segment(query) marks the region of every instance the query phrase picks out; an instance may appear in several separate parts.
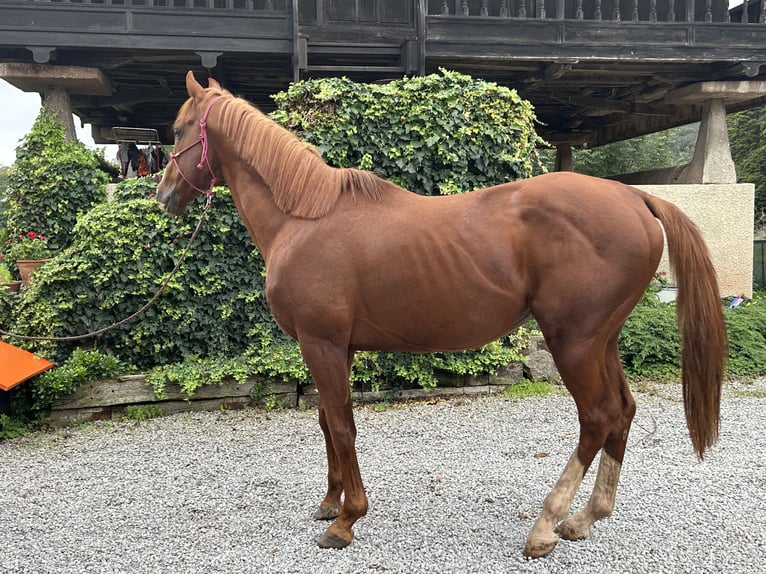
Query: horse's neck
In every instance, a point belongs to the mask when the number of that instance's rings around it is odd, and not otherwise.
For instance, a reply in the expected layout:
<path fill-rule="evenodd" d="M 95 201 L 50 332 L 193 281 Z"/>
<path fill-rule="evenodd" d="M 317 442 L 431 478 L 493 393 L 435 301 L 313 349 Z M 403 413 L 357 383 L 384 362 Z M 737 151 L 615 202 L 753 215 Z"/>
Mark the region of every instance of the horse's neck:
<path fill-rule="evenodd" d="M 277 207 L 274 202 L 270 188 L 264 183 L 263 179 L 252 170 L 236 162 L 229 169 L 224 163 L 224 177 L 230 189 L 232 197 L 242 220 L 265 261 L 268 263 L 275 239 L 285 223 L 291 218 Z"/>

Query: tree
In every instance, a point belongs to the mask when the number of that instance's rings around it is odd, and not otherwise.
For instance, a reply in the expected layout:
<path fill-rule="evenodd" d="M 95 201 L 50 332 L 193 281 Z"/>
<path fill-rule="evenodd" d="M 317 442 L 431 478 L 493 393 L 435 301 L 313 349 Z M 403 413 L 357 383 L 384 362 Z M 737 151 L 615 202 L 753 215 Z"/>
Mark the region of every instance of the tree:
<path fill-rule="evenodd" d="M 756 226 L 763 226 L 766 219 L 766 106 L 730 115 L 727 119 L 732 156 L 736 165 L 738 180 L 755 184 L 754 219 Z"/>
<path fill-rule="evenodd" d="M 592 148 L 574 150 L 573 159 L 576 172 L 601 177 L 658 169 L 688 163 L 693 155 L 698 126 L 697 123 L 664 131 Z"/>

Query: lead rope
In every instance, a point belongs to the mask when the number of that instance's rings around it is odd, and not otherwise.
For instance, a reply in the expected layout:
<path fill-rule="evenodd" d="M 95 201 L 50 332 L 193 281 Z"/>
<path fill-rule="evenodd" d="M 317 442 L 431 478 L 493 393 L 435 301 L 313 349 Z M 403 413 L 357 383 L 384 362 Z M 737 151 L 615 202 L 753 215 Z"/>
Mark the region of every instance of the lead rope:
<path fill-rule="evenodd" d="M 80 335 L 56 337 L 30 336 L 17 334 L 5 331 L 0 328 L 0 334 L 11 337 L 23 340 L 36 341 L 71 341 L 84 339 L 97 336 L 103 333 L 123 325 L 131 321 L 140 315 L 150 307 L 162 294 L 173 277 L 180 267 L 191 246 L 201 229 L 203 223 L 210 208 L 212 201 L 212 193 L 207 193 L 207 200 L 204 209 L 196 226 L 187 244 L 174 267 L 151 299 L 139 309 L 129 316 L 122 320 L 92 332 Z"/>

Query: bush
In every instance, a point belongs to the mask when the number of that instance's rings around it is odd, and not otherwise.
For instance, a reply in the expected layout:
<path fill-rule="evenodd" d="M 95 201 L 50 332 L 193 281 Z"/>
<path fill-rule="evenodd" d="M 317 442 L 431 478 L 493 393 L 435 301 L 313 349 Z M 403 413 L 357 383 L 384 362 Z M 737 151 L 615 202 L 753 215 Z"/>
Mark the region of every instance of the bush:
<path fill-rule="evenodd" d="M 162 213 L 152 199 L 128 199 L 100 205 L 81 218 L 77 225 L 71 246 L 37 271 L 35 279 L 13 311 L 13 328 L 21 334 L 48 336 L 70 336 L 82 334 L 108 326 L 132 314 L 151 299 L 179 258 L 201 214 L 202 204 L 195 204 L 184 217 L 175 218 Z M 208 219 L 184 262 L 162 296 L 136 320 L 84 343 L 116 355 L 144 370 L 160 365 L 176 363 L 191 355 L 210 357 L 231 356 L 244 352 L 250 342 L 248 333 L 254 324 L 266 322 L 276 331 L 263 297 L 262 260 L 252 244 L 227 191 L 219 187 Z M 55 343 L 48 342 L 23 344 L 57 361 L 65 360 L 82 341 Z M 144 184 L 129 182 L 123 196 L 132 197 Z"/>
<path fill-rule="evenodd" d="M 384 84 L 360 84 L 344 78 L 327 78 L 296 82 L 287 91 L 274 96 L 278 109 L 270 116 L 280 123 L 300 133 L 301 137 L 313 144 L 331 165 L 374 170 L 384 177 L 416 193 L 431 195 L 458 193 L 531 176 L 537 163 L 536 146 L 541 142 L 534 129 L 535 118 L 531 104 L 522 98 L 513 90 L 457 73 L 441 70 L 441 74 L 399 80 Z"/>
<path fill-rule="evenodd" d="M 4 213 L 6 224 L 11 236 L 24 234 L 31 230 L 48 238 L 49 246 L 54 251 L 62 250 L 70 243 L 77 217 L 105 199 L 105 186 L 109 176 L 101 169 L 98 155 L 77 141 L 67 142 L 64 138 L 64 127 L 57 123 L 54 115 L 42 110 L 32 128 L 16 151 L 16 161 L 8 171 L 8 183 Z"/>
<path fill-rule="evenodd" d="M 729 340 L 729 351 L 728 370 L 731 374 L 738 375 L 754 376 L 763 375 L 766 370 L 766 307 L 763 303 L 766 293 L 755 293 L 755 298 L 752 303 L 725 310 L 725 316 Z"/>
<path fill-rule="evenodd" d="M 35 378 L 31 390 L 34 401 L 32 411 L 45 411 L 54 400 L 72 393 L 81 385 L 92 380 L 112 378 L 130 371 L 130 367 L 115 357 L 96 351 L 86 351 L 77 348 L 70 357 L 59 367 L 44 373 Z"/>
<path fill-rule="evenodd" d="M 676 304 L 654 302 L 647 304 L 646 300 L 636 307 L 623 328 L 620 339 L 620 352 L 624 368 L 628 376 L 639 379 L 678 378 L 680 371 L 680 339 L 676 323 Z M 727 374 L 739 376 L 762 376 L 766 371 L 766 305 L 762 304 L 764 293 L 756 293 L 752 302 L 729 310 L 724 301 L 724 316 L 729 339 L 728 361 L 726 367 Z"/>
<path fill-rule="evenodd" d="M 626 322 L 619 339 L 619 346 L 623 367 L 628 376 L 646 379 L 677 378 L 680 371 L 680 340 L 676 322 L 675 304 L 637 305 Z"/>

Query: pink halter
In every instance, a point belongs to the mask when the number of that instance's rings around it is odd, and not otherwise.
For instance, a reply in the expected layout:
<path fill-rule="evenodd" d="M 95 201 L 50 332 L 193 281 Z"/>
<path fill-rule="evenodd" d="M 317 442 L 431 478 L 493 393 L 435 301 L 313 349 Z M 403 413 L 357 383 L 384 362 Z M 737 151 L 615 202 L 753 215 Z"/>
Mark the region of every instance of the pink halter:
<path fill-rule="evenodd" d="M 209 198 L 212 196 L 212 191 L 217 181 L 209 162 L 208 155 L 208 142 L 206 128 L 207 119 L 212 106 L 221 96 L 214 96 L 208 104 L 202 116 L 199 121 L 200 127 L 200 131 L 198 139 L 178 152 L 172 152 L 170 155 L 170 160 L 187 184 L 191 186 L 194 190 L 204 194 Z M 202 148 L 200 160 L 196 167 L 201 171 L 206 166 L 211 176 L 210 186 L 208 190 L 201 189 L 192 183 L 183 172 L 178 164 L 177 160 L 182 154 L 196 146 L 197 144 L 201 144 Z"/>

